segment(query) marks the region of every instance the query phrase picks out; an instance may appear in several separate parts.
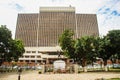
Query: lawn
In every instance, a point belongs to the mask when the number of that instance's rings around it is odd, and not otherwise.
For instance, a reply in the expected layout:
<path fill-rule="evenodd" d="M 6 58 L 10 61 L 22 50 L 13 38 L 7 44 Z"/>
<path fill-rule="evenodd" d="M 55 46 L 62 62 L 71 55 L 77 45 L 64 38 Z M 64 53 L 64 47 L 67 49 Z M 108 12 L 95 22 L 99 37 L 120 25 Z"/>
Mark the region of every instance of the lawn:
<path fill-rule="evenodd" d="M 120 80 L 120 78 L 112 78 L 110 79 L 106 79 L 109 80 Z"/>

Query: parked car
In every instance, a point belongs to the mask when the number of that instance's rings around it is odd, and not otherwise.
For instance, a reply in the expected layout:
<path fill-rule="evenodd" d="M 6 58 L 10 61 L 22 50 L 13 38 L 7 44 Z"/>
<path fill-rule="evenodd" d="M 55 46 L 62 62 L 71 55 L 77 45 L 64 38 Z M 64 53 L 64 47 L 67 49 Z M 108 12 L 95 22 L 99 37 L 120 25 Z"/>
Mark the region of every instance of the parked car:
<path fill-rule="evenodd" d="M 36 69 L 41 70 L 43 68 L 41 66 L 37 66 Z"/>
<path fill-rule="evenodd" d="M 18 67 L 19 66 L 14 66 L 13 69 L 17 69 Z"/>

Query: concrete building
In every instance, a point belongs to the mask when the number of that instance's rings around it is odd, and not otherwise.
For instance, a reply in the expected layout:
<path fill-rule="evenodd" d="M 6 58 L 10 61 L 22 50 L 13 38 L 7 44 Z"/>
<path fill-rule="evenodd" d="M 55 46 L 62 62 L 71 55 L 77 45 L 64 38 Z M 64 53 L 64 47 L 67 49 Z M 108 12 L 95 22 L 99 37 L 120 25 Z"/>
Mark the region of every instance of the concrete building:
<path fill-rule="evenodd" d="M 62 50 L 61 49 L 58 45 L 58 40 L 59 36 L 63 33 L 64 30 L 69 29 L 73 30 L 75 33 L 74 39 L 81 37 L 82 36 L 96 35 L 97 37 L 99 34 L 97 21 L 97 17 L 96 14 L 77 14 L 74 7 L 41 7 L 39 13 L 19 14 L 18 15 L 16 30 L 16 33 L 15 38 L 17 39 L 21 39 L 23 42 L 25 46 L 25 52 L 23 56 L 24 57 L 19 58 L 19 59 L 22 63 L 23 61 L 28 62 L 38 62 L 51 63 L 58 58 L 58 51 Z M 67 58 L 62 55 L 61 54 L 61 58 L 65 60 L 67 60 Z"/>

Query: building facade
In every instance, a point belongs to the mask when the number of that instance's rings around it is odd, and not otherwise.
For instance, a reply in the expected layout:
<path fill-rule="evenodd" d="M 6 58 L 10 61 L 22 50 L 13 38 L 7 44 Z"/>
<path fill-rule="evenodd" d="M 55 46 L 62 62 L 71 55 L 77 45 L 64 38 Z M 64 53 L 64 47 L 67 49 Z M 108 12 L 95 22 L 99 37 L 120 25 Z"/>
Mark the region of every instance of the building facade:
<path fill-rule="evenodd" d="M 75 34 L 74 37 L 75 39 L 83 36 L 87 36 L 94 35 L 98 36 L 99 34 L 97 21 L 97 17 L 96 14 L 79 14 L 75 13 L 75 8 L 73 7 L 41 7 L 39 13 L 31 14 L 18 14 L 17 24 L 16 29 L 16 33 L 15 38 L 17 39 L 21 39 L 23 42 L 25 46 L 25 52 L 23 56 L 24 57 L 19 58 L 20 61 L 29 62 L 38 62 L 51 63 L 58 58 L 58 51 L 62 50 L 61 49 L 58 45 L 58 39 L 60 35 L 65 31 L 63 30 L 69 29 L 73 30 Z M 68 59 L 62 55 L 61 54 L 61 58 L 65 60 Z"/>

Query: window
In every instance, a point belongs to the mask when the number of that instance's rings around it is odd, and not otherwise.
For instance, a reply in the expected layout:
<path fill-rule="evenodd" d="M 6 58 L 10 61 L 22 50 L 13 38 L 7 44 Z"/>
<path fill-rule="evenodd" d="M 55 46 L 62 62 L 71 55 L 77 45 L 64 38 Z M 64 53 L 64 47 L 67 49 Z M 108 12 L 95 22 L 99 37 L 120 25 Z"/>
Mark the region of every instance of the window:
<path fill-rule="evenodd" d="M 32 53 L 36 53 L 36 51 L 32 51 Z"/>
<path fill-rule="evenodd" d="M 37 56 L 37 58 L 41 58 L 41 56 Z"/>
<path fill-rule="evenodd" d="M 31 53 L 31 51 L 26 51 L 26 53 Z"/>
<path fill-rule="evenodd" d="M 25 58 L 29 58 L 29 56 L 25 56 Z"/>
<path fill-rule="evenodd" d="M 41 53 L 39 50 L 38 53 Z"/>
<path fill-rule="evenodd" d="M 35 58 L 35 56 L 31 56 L 31 58 Z"/>

